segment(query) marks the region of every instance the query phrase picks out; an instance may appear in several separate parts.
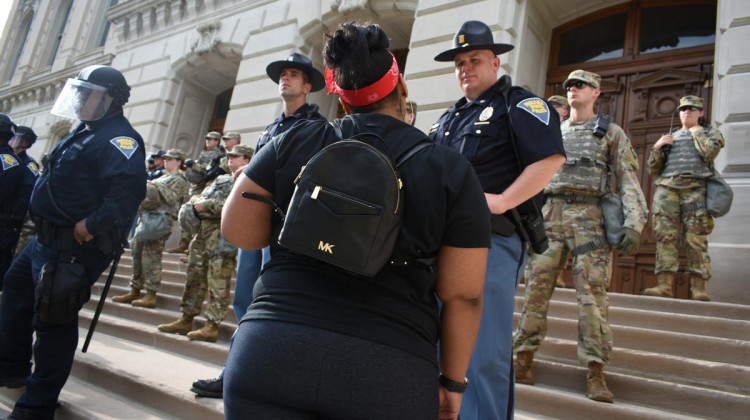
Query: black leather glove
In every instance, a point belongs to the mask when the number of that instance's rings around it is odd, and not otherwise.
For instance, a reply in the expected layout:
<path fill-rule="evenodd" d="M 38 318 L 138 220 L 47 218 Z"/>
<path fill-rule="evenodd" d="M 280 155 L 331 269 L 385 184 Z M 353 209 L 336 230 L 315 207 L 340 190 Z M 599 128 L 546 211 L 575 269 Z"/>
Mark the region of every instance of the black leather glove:
<path fill-rule="evenodd" d="M 188 168 L 192 167 L 194 164 L 194 160 L 192 159 L 187 159 L 184 163 Z"/>
<path fill-rule="evenodd" d="M 618 255 L 622 257 L 632 255 L 636 253 L 639 247 L 640 239 L 641 234 L 633 229 L 625 227 L 625 235 L 622 240 L 620 244 L 618 245 L 619 253 Z"/>

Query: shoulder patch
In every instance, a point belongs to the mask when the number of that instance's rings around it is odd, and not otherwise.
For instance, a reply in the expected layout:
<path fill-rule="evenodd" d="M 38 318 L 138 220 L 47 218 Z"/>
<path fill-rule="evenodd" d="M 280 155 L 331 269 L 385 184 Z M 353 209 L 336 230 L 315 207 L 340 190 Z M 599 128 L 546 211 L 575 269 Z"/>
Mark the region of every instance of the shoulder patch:
<path fill-rule="evenodd" d="M 547 126 L 549 122 L 550 114 L 549 109 L 545 101 L 537 97 L 532 97 L 519 102 L 516 106 L 521 109 L 527 112 L 538 119 Z"/>
<path fill-rule="evenodd" d="M 37 164 L 34 162 L 29 162 L 27 166 L 27 168 L 31 171 L 34 176 L 38 176 L 39 172 L 39 168 Z"/>
<path fill-rule="evenodd" d="M 19 165 L 19 163 L 17 159 L 13 156 L 9 154 L 0 154 L 0 159 L 2 163 L 2 168 L 4 171 Z"/>
<path fill-rule="evenodd" d="M 135 139 L 128 137 L 116 137 L 110 140 L 110 143 L 115 146 L 128 160 L 132 155 L 138 148 L 138 143 Z"/>

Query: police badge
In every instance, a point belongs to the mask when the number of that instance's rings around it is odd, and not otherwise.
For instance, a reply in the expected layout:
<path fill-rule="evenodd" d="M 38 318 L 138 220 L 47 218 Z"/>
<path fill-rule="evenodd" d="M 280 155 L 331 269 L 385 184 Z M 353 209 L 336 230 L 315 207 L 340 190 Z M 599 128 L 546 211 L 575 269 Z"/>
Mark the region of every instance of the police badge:
<path fill-rule="evenodd" d="M 479 121 L 485 121 L 492 117 L 494 111 L 493 107 L 489 106 L 488 105 L 481 113 L 479 117 Z"/>

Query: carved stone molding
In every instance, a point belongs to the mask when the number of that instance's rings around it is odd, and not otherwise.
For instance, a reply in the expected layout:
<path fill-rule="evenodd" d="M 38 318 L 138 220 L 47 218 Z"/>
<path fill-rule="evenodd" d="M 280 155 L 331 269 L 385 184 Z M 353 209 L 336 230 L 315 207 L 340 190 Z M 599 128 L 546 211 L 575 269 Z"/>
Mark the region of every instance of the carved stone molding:
<path fill-rule="evenodd" d="M 369 0 L 335 0 L 331 8 L 338 11 L 339 13 L 344 14 L 351 12 L 356 11 L 366 10 L 368 6 Z"/>
<path fill-rule="evenodd" d="M 219 35 L 219 31 L 221 27 L 221 21 L 216 20 L 200 24 L 196 29 L 200 36 L 191 46 L 191 51 L 200 54 L 216 51 L 218 46 L 221 42 L 221 39 Z"/>

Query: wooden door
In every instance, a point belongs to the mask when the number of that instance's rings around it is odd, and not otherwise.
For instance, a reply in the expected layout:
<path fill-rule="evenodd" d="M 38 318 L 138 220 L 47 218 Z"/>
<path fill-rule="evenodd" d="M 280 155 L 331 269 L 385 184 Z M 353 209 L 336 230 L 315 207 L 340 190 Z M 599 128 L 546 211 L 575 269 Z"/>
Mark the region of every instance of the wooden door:
<path fill-rule="evenodd" d="M 706 99 L 705 110 L 709 111 L 711 107 L 714 43 L 684 48 L 667 49 L 663 52 L 645 53 L 638 46 L 643 32 L 645 9 L 658 6 L 663 9 L 676 6 L 672 1 L 634 1 L 583 18 L 556 29 L 553 33 L 553 39 L 562 40 L 567 31 L 604 20 L 614 23 L 618 15 L 622 18 L 624 33 L 622 40 L 621 55 L 614 58 L 560 65 L 560 42 L 553 43 L 547 82 L 547 95 L 557 94 L 566 95 L 562 85 L 570 71 L 580 68 L 602 75 L 601 95 L 597 102 L 597 111 L 612 115 L 613 121 L 623 128 L 638 155 L 641 186 L 650 208 L 654 189 L 653 180 L 648 171 L 646 160 L 653 145 L 662 135 L 681 125 L 677 108 L 680 96 L 695 95 Z M 629 257 L 615 257 L 610 291 L 637 294 L 657 283 L 654 272 L 655 252 L 655 241 L 650 218 L 641 236 L 641 244 L 637 254 Z M 681 251 L 681 261 L 675 289 L 676 297 L 686 298 L 690 295 L 684 251 Z M 569 268 L 562 275 L 567 284 L 572 286 L 572 275 Z M 704 8 L 712 2 L 694 2 Z M 617 50 L 618 46 L 610 43 L 610 50 Z M 707 111 L 705 119 L 711 121 Z"/>

